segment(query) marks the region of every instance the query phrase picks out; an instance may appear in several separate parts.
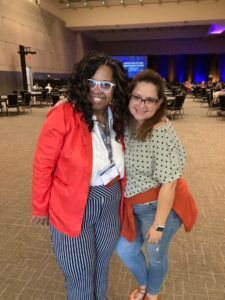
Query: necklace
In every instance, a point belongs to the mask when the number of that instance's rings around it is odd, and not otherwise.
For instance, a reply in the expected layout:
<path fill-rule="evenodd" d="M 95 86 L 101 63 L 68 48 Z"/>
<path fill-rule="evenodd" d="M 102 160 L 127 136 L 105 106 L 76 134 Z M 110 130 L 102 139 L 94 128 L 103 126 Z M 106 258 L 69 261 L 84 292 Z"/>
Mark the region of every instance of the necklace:
<path fill-rule="evenodd" d="M 98 123 L 101 127 L 105 128 L 106 126 L 106 125 L 98 121 Z"/>
<path fill-rule="evenodd" d="M 93 115 L 92 118 L 94 122 L 98 122 L 97 123 L 102 129 L 103 130 L 105 131 L 107 126 L 108 119 L 108 115 L 107 111 L 103 114 L 105 115 L 100 115 L 98 120 L 98 117 L 95 115 Z"/>
<path fill-rule="evenodd" d="M 106 126 L 106 124 L 98 120 L 99 119 L 95 116 L 97 115 L 93 115 L 92 117 L 93 121 L 98 123 L 102 128 L 105 128 Z"/>

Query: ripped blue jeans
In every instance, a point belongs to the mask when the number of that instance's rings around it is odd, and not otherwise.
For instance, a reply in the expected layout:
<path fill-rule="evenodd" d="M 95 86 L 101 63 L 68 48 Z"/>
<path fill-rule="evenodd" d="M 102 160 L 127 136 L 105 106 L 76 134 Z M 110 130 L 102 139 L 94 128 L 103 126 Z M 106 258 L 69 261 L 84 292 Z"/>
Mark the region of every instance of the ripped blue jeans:
<path fill-rule="evenodd" d="M 168 217 L 161 240 L 157 244 L 147 243 L 145 236 L 150 226 L 153 224 L 157 207 L 157 202 L 150 202 L 152 203 L 141 205 L 135 205 L 133 209 L 136 223 L 136 240 L 133 242 L 128 242 L 124 237 L 120 237 L 116 247 L 116 252 L 117 254 L 126 266 L 132 273 L 135 277 L 139 285 L 146 285 L 147 292 L 153 295 L 158 294 L 168 269 L 168 250 L 170 241 L 181 225 L 181 221 L 177 214 L 172 209 Z M 145 249 L 148 259 L 148 266 L 146 266 L 146 260 L 141 248 L 144 242 Z"/>

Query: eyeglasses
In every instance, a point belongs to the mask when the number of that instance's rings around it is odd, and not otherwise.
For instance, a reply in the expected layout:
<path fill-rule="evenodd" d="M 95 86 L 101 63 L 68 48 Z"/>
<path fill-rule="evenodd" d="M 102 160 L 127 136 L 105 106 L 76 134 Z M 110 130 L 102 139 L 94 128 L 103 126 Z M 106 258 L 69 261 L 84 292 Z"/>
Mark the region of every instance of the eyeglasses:
<path fill-rule="evenodd" d="M 113 87 L 117 84 L 106 81 L 97 81 L 93 79 L 88 79 L 87 82 L 90 89 L 90 90 L 94 90 L 96 87 L 98 85 L 101 91 L 106 92 L 110 92 L 112 88 Z"/>
<path fill-rule="evenodd" d="M 143 102 L 148 106 L 155 105 L 159 103 L 160 103 L 160 99 L 152 98 L 153 97 L 148 97 L 145 99 L 144 99 L 141 97 L 135 94 L 132 94 L 131 96 L 131 100 L 135 103 L 137 104 L 141 104 Z"/>

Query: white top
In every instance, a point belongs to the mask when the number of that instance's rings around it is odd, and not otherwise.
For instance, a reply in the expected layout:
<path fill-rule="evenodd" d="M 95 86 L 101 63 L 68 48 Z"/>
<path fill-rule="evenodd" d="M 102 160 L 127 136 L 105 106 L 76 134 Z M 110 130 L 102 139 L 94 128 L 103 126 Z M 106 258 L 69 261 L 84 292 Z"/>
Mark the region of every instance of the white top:
<path fill-rule="evenodd" d="M 50 86 L 48 85 L 44 88 L 47 89 L 48 89 L 48 93 L 52 93 L 51 92 L 53 88 Z"/>
<path fill-rule="evenodd" d="M 99 174 L 100 171 L 109 165 L 110 165 L 110 161 L 108 156 L 108 152 L 105 145 L 103 141 L 98 127 L 98 123 L 95 116 L 93 116 L 94 123 L 94 127 L 92 131 L 93 158 L 92 175 L 90 185 L 92 186 L 96 186 L 103 185 L 102 179 L 101 178 Z M 108 119 L 110 131 L 113 157 L 113 161 L 115 164 L 119 172 L 121 178 L 125 177 L 124 176 L 124 153 L 122 148 L 122 144 L 116 141 L 115 138 L 116 134 L 112 128 L 113 122 L 112 112 L 111 111 L 109 107 L 108 110 Z"/>

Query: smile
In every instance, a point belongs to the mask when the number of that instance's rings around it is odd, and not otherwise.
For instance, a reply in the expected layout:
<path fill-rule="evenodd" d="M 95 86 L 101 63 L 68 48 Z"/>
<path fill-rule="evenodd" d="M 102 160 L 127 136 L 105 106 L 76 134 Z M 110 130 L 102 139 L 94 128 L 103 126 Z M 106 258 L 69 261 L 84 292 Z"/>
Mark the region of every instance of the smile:
<path fill-rule="evenodd" d="M 103 101 L 104 99 L 105 98 L 97 97 L 92 96 L 92 103 L 99 103 Z"/>
<path fill-rule="evenodd" d="M 147 111 L 140 110 L 136 108 L 134 108 L 135 112 L 139 114 L 145 114 Z"/>

